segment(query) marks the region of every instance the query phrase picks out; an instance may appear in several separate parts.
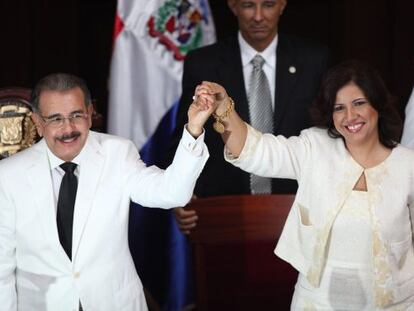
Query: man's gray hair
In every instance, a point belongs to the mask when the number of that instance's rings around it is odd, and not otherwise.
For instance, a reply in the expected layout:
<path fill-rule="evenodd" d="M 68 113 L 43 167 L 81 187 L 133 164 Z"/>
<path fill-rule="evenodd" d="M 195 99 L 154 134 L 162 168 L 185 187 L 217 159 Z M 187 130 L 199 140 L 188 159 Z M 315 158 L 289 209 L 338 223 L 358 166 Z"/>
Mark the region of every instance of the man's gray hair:
<path fill-rule="evenodd" d="M 31 96 L 31 104 L 34 111 L 37 112 L 39 111 L 39 100 L 40 96 L 43 91 L 64 91 L 73 89 L 78 87 L 82 90 L 84 97 L 84 103 L 87 108 L 91 103 L 91 95 L 85 81 L 77 76 L 65 73 L 54 73 L 46 76 L 40 80 L 32 91 Z"/>

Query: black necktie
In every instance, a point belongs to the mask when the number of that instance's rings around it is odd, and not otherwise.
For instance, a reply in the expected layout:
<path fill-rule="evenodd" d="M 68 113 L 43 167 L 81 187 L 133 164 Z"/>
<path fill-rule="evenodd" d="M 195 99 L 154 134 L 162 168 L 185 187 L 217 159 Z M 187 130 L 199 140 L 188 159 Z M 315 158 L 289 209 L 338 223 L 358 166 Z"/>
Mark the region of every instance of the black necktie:
<path fill-rule="evenodd" d="M 71 259 L 72 241 L 72 231 L 73 221 L 74 207 L 76 198 L 77 186 L 78 182 L 74 172 L 76 168 L 77 164 L 70 162 L 65 162 L 59 166 L 65 171 L 60 187 L 58 200 L 57 207 L 57 226 L 59 235 L 59 239 L 61 244 L 69 258 Z"/>

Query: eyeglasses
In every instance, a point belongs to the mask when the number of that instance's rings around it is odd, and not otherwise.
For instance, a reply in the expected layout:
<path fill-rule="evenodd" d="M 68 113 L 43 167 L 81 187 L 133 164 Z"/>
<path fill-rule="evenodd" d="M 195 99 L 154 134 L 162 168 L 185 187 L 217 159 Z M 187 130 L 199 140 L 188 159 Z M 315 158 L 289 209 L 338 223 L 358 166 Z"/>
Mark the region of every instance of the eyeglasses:
<path fill-rule="evenodd" d="M 49 126 L 55 128 L 59 128 L 63 126 L 65 122 L 66 118 L 68 120 L 70 124 L 74 125 L 78 125 L 81 124 L 88 118 L 89 114 L 86 113 L 76 112 L 67 117 L 64 117 L 60 115 L 56 115 L 48 117 L 44 116 L 40 116 L 46 126 Z"/>

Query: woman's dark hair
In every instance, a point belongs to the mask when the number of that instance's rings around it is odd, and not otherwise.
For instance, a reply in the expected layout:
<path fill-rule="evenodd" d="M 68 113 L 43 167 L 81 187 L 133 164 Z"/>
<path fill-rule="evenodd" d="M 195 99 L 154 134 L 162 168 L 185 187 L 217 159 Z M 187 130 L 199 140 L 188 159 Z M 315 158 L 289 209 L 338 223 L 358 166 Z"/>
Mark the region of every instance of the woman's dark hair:
<path fill-rule="evenodd" d="M 351 82 L 360 88 L 371 105 L 378 113 L 378 122 L 379 140 L 386 148 L 394 148 L 399 140 L 402 129 L 402 121 L 395 107 L 395 100 L 386 87 L 384 82 L 379 74 L 376 70 L 364 63 L 354 60 L 344 62 L 333 67 L 327 72 L 322 82 L 320 90 L 315 102 L 310 109 L 311 117 L 316 127 L 327 128 L 329 136 L 336 138 L 343 137 L 336 129 L 333 122 L 333 110 L 336 99 L 337 93 L 340 89 Z"/>

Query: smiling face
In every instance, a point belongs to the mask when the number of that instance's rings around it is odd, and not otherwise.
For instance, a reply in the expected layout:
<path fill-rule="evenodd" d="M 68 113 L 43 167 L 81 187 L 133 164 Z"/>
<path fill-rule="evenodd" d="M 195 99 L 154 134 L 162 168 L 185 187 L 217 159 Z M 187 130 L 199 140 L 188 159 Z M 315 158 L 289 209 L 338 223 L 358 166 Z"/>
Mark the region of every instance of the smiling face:
<path fill-rule="evenodd" d="M 378 125 L 378 113 L 368 101 L 361 89 L 352 82 L 339 89 L 337 93 L 333 111 L 333 121 L 336 129 L 344 138 L 347 146 L 353 145 L 357 146 L 363 144 L 375 143 L 379 142 Z"/>
<path fill-rule="evenodd" d="M 279 18 L 283 11 L 286 5 L 286 0 L 228 0 L 228 4 L 233 13 L 237 17 L 240 31 L 244 39 L 254 48 L 258 51 L 263 51 L 272 41 L 277 34 Z"/>
<path fill-rule="evenodd" d="M 40 135 L 44 137 L 49 148 L 57 157 L 65 161 L 72 161 L 80 152 L 85 144 L 91 125 L 92 105 L 85 107 L 84 96 L 81 88 L 77 87 L 63 91 L 56 91 L 46 90 L 41 92 L 39 99 L 39 111 L 33 114 L 33 119 Z M 59 124 L 56 119 L 65 118 L 63 124 Z"/>

